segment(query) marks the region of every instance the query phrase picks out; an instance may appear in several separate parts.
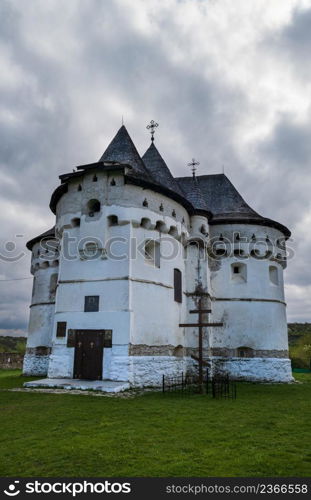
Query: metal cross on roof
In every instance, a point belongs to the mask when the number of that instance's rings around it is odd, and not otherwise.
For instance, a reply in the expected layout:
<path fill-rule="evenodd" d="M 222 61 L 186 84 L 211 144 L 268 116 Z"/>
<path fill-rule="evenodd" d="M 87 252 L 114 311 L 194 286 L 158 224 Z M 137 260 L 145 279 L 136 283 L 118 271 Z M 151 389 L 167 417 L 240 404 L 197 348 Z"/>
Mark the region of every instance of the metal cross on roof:
<path fill-rule="evenodd" d="M 157 123 L 153 120 L 151 120 L 149 125 L 147 125 L 146 129 L 150 130 L 151 136 L 151 140 L 153 143 L 154 139 L 155 128 L 158 127 L 158 123 Z"/>
<path fill-rule="evenodd" d="M 195 177 L 196 167 L 198 165 L 200 165 L 200 162 L 196 161 L 193 157 L 191 162 L 187 164 L 188 166 L 192 167 L 192 171 L 193 177 Z"/>

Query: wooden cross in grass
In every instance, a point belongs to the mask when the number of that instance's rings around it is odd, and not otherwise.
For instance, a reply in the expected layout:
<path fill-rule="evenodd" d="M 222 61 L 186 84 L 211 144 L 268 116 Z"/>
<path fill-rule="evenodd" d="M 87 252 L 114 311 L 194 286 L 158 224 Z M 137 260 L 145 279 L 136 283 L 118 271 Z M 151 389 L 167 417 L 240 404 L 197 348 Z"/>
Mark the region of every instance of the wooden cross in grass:
<path fill-rule="evenodd" d="M 223 322 L 219 323 L 203 322 L 203 314 L 211 313 L 211 309 L 203 309 L 202 304 L 202 297 L 200 297 L 198 304 L 198 309 L 190 310 L 190 314 L 198 314 L 198 323 L 179 324 L 179 327 L 198 327 L 199 331 L 199 343 L 198 347 L 199 355 L 198 359 L 199 365 L 199 383 L 202 389 L 203 383 L 203 363 L 204 365 L 203 358 L 203 327 L 219 327 L 223 326 Z"/>

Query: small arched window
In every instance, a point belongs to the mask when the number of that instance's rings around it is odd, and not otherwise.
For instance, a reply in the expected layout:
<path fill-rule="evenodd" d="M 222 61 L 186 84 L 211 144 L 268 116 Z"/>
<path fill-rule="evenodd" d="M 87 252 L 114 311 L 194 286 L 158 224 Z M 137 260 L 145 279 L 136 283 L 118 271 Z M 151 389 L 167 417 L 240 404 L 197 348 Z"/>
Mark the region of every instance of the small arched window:
<path fill-rule="evenodd" d="M 225 257 L 227 256 L 227 252 L 226 248 L 222 247 L 220 247 L 216 249 L 215 253 L 217 257 Z"/>
<path fill-rule="evenodd" d="M 184 349 L 182 345 L 179 345 L 175 347 L 173 351 L 173 356 L 178 357 L 183 357 L 184 353 Z"/>
<path fill-rule="evenodd" d="M 170 230 L 169 230 L 168 234 L 176 238 L 178 237 L 178 230 L 176 226 L 170 226 Z"/>
<path fill-rule="evenodd" d="M 244 256 L 245 254 L 244 250 L 240 249 L 241 248 L 237 248 L 235 249 L 234 250 L 234 256 L 239 257 Z"/>
<path fill-rule="evenodd" d="M 98 178 L 97 179 L 96 173 L 93 177 L 93 182 L 97 182 Z"/>
<path fill-rule="evenodd" d="M 73 227 L 79 227 L 80 225 L 80 218 L 73 218 L 71 221 L 72 228 Z"/>
<path fill-rule="evenodd" d="M 232 264 L 231 265 L 231 279 L 236 283 L 242 283 L 247 281 L 247 268 L 245 264 L 243 263 L 234 263 Z"/>
<path fill-rule="evenodd" d="M 100 201 L 96 199 L 92 199 L 88 202 L 87 207 L 88 211 L 88 215 L 92 217 L 96 213 L 100 212 L 101 206 Z"/>
<path fill-rule="evenodd" d="M 78 191 L 82 191 L 82 187 L 80 183 L 78 186 Z"/>
<path fill-rule="evenodd" d="M 156 223 L 155 230 L 161 232 L 166 232 L 166 226 L 164 222 L 162 221 L 157 221 Z"/>
<path fill-rule="evenodd" d="M 245 358 L 249 358 L 254 356 L 254 352 L 252 348 L 244 346 L 241 346 L 237 348 L 237 357 Z"/>
<path fill-rule="evenodd" d="M 141 219 L 141 223 L 140 225 L 146 229 L 150 229 L 151 225 L 152 227 L 151 220 L 148 218 L 143 218 Z"/>
<path fill-rule="evenodd" d="M 117 226 L 118 224 L 118 217 L 115 215 L 112 215 L 108 216 L 108 225 L 111 226 Z"/>

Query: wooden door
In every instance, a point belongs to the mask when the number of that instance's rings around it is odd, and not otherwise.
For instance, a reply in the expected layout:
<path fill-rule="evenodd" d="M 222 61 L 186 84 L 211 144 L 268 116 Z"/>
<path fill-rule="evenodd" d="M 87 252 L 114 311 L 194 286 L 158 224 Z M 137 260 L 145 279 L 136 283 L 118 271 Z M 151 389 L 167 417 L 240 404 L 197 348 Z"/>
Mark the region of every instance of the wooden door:
<path fill-rule="evenodd" d="M 100 333 L 89 330 L 80 330 L 76 332 L 75 350 L 74 371 L 74 378 L 92 380 L 102 380 L 103 356 L 103 338 Z"/>

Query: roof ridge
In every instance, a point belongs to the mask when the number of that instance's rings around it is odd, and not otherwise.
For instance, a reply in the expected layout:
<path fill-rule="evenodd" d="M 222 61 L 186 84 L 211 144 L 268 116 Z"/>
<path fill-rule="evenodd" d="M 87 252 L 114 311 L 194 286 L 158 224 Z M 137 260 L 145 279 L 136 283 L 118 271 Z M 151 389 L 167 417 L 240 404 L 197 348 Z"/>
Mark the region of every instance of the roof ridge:
<path fill-rule="evenodd" d="M 178 183 L 172 174 L 169 168 L 154 143 L 152 142 L 142 157 L 142 159 L 148 172 L 153 178 L 156 182 L 161 184 L 165 186 L 183 196 L 184 194 Z"/>

